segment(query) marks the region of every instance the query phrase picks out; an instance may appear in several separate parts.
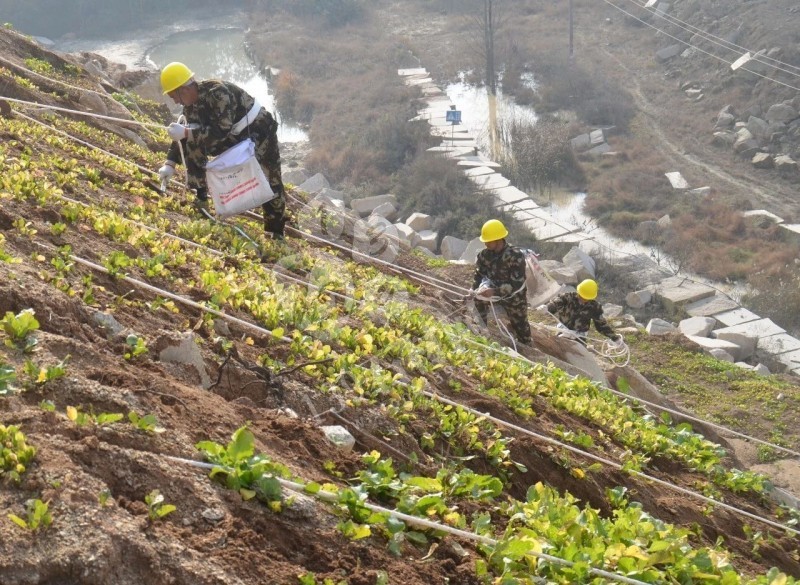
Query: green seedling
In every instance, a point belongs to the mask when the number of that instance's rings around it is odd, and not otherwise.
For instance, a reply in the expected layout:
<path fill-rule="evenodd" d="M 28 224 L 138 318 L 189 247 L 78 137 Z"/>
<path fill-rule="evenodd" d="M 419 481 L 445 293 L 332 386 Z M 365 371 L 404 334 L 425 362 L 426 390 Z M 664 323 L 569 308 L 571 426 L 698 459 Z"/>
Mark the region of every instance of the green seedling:
<path fill-rule="evenodd" d="M 18 427 L 13 425 L 6 427 L 0 424 L 0 478 L 7 477 L 14 481 L 19 481 L 22 473 L 26 471 L 28 465 L 34 457 L 36 453 L 36 448 L 28 445 L 25 436 Z"/>
<path fill-rule="evenodd" d="M 98 502 L 101 507 L 105 507 L 109 502 L 111 498 L 111 492 L 107 489 L 103 489 L 98 495 Z"/>
<path fill-rule="evenodd" d="M 19 218 L 13 222 L 13 226 L 21 235 L 31 237 L 31 238 L 37 233 L 36 229 L 32 228 L 32 222 L 27 221 L 23 218 Z"/>
<path fill-rule="evenodd" d="M 12 393 L 14 390 L 13 384 L 16 379 L 16 375 L 14 367 L 1 360 L 0 361 L 0 396 L 4 396 Z"/>
<path fill-rule="evenodd" d="M 8 518 L 13 522 L 22 528 L 35 532 L 43 528 L 49 527 L 52 523 L 52 517 L 49 511 L 49 502 L 43 502 L 38 499 L 27 501 L 27 510 L 26 517 L 22 518 L 14 514 L 9 514 Z"/>
<path fill-rule="evenodd" d="M 7 263 L 18 263 L 22 261 L 7 253 L 3 248 L 6 240 L 4 235 L 0 233 L 0 261 Z"/>
<path fill-rule="evenodd" d="M 174 505 L 165 503 L 164 497 L 157 489 L 150 492 L 144 499 L 148 509 L 148 516 L 151 521 L 159 520 L 178 509 Z"/>
<path fill-rule="evenodd" d="M 50 230 L 52 235 L 57 236 L 63 234 L 67 227 L 65 223 L 59 222 L 51 225 Z"/>
<path fill-rule="evenodd" d="M 68 419 L 74 422 L 77 426 L 82 427 L 94 421 L 91 414 L 81 411 L 77 408 L 72 406 L 66 406 L 66 414 Z"/>
<path fill-rule="evenodd" d="M 148 352 L 148 349 L 145 340 L 141 337 L 134 334 L 131 334 L 126 337 L 126 344 L 129 349 L 124 354 L 124 358 L 127 360 L 132 360 Z"/>
<path fill-rule="evenodd" d="M 132 265 L 133 261 L 124 252 L 118 251 L 114 251 L 103 261 L 103 265 L 107 270 L 109 275 L 115 278 L 125 275 L 124 270 Z"/>
<path fill-rule="evenodd" d="M 28 68 L 33 71 L 45 75 L 51 75 L 54 71 L 52 64 L 44 60 L 32 57 L 25 59 L 25 63 Z"/>
<path fill-rule="evenodd" d="M 104 426 L 113 424 L 123 419 L 124 415 L 120 413 L 102 413 L 94 416 L 95 423 L 99 426 Z"/>
<path fill-rule="evenodd" d="M 39 329 L 39 323 L 35 318 L 33 309 L 26 309 L 15 315 L 11 312 L 6 312 L 5 316 L 2 321 L 3 329 L 7 336 L 5 342 L 6 346 L 22 350 L 25 353 L 31 353 L 36 347 L 39 341 L 31 334 L 35 331 Z"/>
<path fill-rule="evenodd" d="M 64 377 L 67 371 L 67 364 L 70 358 L 69 354 L 60 362 L 53 366 L 38 366 L 31 360 L 27 360 L 24 366 L 24 372 L 31 380 L 35 385 L 44 385 L 54 380 Z"/>
<path fill-rule="evenodd" d="M 150 433 L 163 433 L 165 429 L 159 426 L 159 422 L 154 415 L 150 414 L 141 417 L 134 411 L 130 411 L 128 414 L 128 418 L 132 425 L 138 429 Z"/>

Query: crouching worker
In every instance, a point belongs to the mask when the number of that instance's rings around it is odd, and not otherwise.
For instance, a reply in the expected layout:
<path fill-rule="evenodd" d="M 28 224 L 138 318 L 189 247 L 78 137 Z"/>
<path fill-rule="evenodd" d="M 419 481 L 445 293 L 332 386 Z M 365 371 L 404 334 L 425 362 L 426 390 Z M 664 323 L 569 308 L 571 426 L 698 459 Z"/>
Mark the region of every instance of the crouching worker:
<path fill-rule="evenodd" d="M 195 207 L 206 210 L 208 204 L 208 193 L 205 168 L 209 156 L 217 156 L 249 137 L 255 143 L 255 156 L 276 196 L 263 205 L 265 231 L 271 232 L 274 238 L 282 239 L 284 235 L 285 213 L 285 194 L 281 176 L 281 165 L 277 135 L 278 124 L 269 112 L 245 91 L 232 83 L 216 80 L 195 81 L 193 72 L 183 63 L 173 62 L 164 67 L 160 76 L 162 89 L 175 103 L 183 106 L 183 114 L 186 118 L 186 125 L 172 123 L 167 130 L 173 141 L 164 164 L 158 171 L 163 182 L 174 176 L 175 167 L 181 160 L 178 142 L 182 143 L 185 154 L 189 186 L 196 191 Z"/>
<path fill-rule="evenodd" d="M 475 293 L 475 306 L 484 322 L 486 322 L 491 300 L 504 308 L 509 319 L 511 331 L 518 343 L 531 345 L 531 331 L 527 316 L 528 304 L 525 284 L 526 276 L 526 267 L 525 254 L 519 249 L 508 245 L 505 239 L 509 232 L 500 220 L 489 220 L 482 227 L 480 240 L 487 247 L 478 254 L 474 279 L 472 288 Z"/>
<path fill-rule="evenodd" d="M 607 322 L 603 314 L 602 306 L 595 300 L 598 293 L 598 285 L 594 280 L 586 279 L 577 285 L 577 292 L 566 292 L 558 296 L 542 307 L 555 316 L 560 322 L 559 326 L 570 331 L 576 335 L 579 342 L 585 345 L 587 336 L 592 322 L 598 332 L 616 342 L 620 341 L 620 337 Z"/>

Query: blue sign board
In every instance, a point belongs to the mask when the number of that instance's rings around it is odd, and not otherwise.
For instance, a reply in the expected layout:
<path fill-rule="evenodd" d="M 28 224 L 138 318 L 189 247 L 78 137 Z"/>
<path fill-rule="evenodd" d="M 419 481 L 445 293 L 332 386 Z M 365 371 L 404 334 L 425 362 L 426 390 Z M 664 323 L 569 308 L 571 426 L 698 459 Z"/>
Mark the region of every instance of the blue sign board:
<path fill-rule="evenodd" d="M 457 110 L 448 110 L 446 113 L 446 121 L 455 124 L 460 124 L 461 120 L 461 111 Z"/>

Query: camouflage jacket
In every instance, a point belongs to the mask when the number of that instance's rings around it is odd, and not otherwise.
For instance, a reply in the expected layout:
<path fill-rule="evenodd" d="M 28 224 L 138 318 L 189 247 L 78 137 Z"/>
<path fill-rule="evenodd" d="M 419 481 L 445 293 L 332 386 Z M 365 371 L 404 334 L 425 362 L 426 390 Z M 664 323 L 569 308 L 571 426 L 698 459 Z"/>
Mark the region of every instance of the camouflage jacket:
<path fill-rule="evenodd" d="M 248 114 L 255 101 L 246 91 L 232 83 L 216 80 L 205 80 L 198 82 L 198 98 L 195 104 L 184 106 L 183 112 L 189 125 L 198 125 L 192 130 L 191 139 L 182 140 L 186 153 L 187 163 L 194 172 L 190 172 L 190 187 L 197 187 L 204 183 L 204 177 L 195 177 L 203 168 L 208 157 L 217 156 L 232 146 L 249 137 L 256 143 L 256 155 L 263 166 L 279 166 L 280 162 L 277 141 L 277 124 L 272 116 L 262 107 L 255 119 L 238 135 L 231 132 L 233 126 Z M 173 142 L 167 155 L 167 159 L 179 165 L 181 159 L 178 144 Z"/>
<path fill-rule="evenodd" d="M 560 295 L 547 304 L 548 311 L 557 317 L 568 329 L 581 333 L 585 333 L 589 331 L 592 320 L 598 332 L 610 338 L 615 339 L 617 335 L 604 317 L 601 305 L 595 300 L 582 302 L 576 292 L 568 292 Z"/>
<path fill-rule="evenodd" d="M 524 252 L 517 248 L 506 244 L 500 252 L 493 252 L 488 249 L 481 250 L 477 258 L 473 286 L 473 290 L 477 289 L 484 279 L 490 280 L 495 291 L 495 296 L 506 297 L 521 291 L 513 297 L 525 297 L 524 287 L 526 279 L 526 264 Z"/>

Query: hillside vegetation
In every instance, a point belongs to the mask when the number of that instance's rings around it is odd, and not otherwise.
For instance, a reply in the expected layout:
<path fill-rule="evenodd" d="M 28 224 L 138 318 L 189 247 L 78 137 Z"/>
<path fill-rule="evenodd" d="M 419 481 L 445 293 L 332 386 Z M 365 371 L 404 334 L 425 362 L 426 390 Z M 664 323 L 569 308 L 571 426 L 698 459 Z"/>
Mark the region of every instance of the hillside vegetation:
<path fill-rule="evenodd" d="M 168 139 L 164 130 L 132 126 L 151 150 L 123 137 L 119 124 L 13 105 L 0 118 L 0 305 L 4 344 L 0 350 L 0 576 L 7 585 L 94 583 L 256 584 L 605 583 L 623 577 L 643 583 L 793 584 L 800 573 L 795 515 L 767 498 L 768 479 L 737 468 L 722 448 L 666 415 L 655 415 L 584 378 L 569 376 L 533 349 L 522 359 L 464 325 L 446 284 L 403 272 L 317 240 L 336 231 L 326 215 L 304 205 L 304 195 L 293 189 L 290 200 L 299 228 L 288 241 L 266 240 L 252 217 L 237 217 L 228 226 L 197 218 L 179 187 L 160 194 L 148 169 L 158 168 Z M 33 45 L 16 32 L 0 31 L 19 68 L 0 70 L 5 97 L 85 111 L 80 98 L 93 85 L 77 64 L 58 61 L 50 83 L 21 69 Z M 345 425 L 356 437 L 351 453 L 327 440 L 318 425 Z"/>

